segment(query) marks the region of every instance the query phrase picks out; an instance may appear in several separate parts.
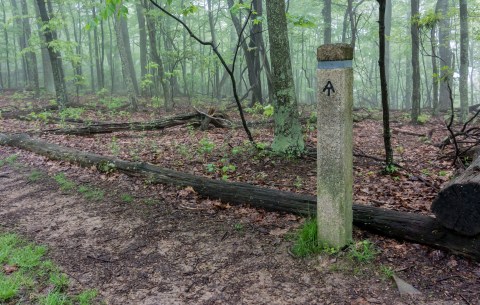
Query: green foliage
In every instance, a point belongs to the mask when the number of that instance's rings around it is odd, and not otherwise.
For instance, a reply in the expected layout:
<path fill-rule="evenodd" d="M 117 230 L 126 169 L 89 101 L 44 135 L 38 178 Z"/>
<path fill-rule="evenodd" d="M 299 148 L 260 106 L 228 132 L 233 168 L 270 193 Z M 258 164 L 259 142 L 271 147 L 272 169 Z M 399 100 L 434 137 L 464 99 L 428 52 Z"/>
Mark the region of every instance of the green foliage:
<path fill-rule="evenodd" d="M 424 16 L 418 16 L 416 19 L 418 26 L 421 28 L 431 29 L 436 26 L 436 24 L 440 21 L 442 17 L 441 14 L 437 14 L 434 10 L 429 10 L 422 15 Z"/>
<path fill-rule="evenodd" d="M 235 223 L 234 225 L 234 229 L 237 231 L 241 231 L 245 228 L 244 227 L 242 223 Z"/>
<path fill-rule="evenodd" d="M 213 151 L 215 147 L 215 143 L 212 142 L 206 138 L 202 138 L 199 142 L 200 146 L 198 149 L 199 153 L 204 154 L 209 154 Z"/>
<path fill-rule="evenodd" d="M 78 192 L 84 196 L 84 198 L 90 201 L 99 201 L 103 199 L 104 197 L 104 191 L 103 191 L 99 189 L 92 188 L 83 185 L 78 188 Z"/>
<path fill-rule="evenodd" d="M 98 294 L 99 293 L 95 290 L 86 290 L 78 295 L 76 298 L 79 304 L 80 305 L 88 305 L 92 303 L 92 302 Z"/>
<path fill-rule="evenodd" d="M 49 292 L 46 296 L 41 296 L 39 299 L 39 304 L 42 305 L 71 305 L 72 303 L 68 296 L 58 291 L 54 290 Z"/>
<path fill-rule="evenodd" d="M 58 272 L 53 272 L 50 274 L 49 281 L 55 288 L 53 288 L 57 291 L 63 291 L 68 287 L 69 283 L 69 279 L 65 274 Z"/>
<path fill-rule="evenodd" d="M 444 177 L 448 175 L 447 171 L 442 170 L 438 172 L 438 176 Z"/>
<path fill-rule="evenodd" d="M 205 165 L 207 172 L 212 173 L 216 171 L 217 169 L 215 164 L 211 163 Z"/>
<path fill-rule="evenodd" d="M 105 161 L 101 161 L 97 166 L 97 169 L 101 172 L 109 174 L 109 173 L 113 173 L 116 169 L 116 165 L 114 163 Z"/>
<path fill-rule="evenodd" d="M 50 261 L 45 259 L 46 247 L 33 244 L 26 241 L 14 234 L 4 233 L 0 233 L 0 304 L 23 304 L 27 299 L 29 304 L 75 304 L 91 304 L 97 293 L 91 290 L 85 291 L 76 296 L 64 294 L 69 284 L 69 280 L 67 276 L 59 271 L 59 268 Z M 3 272 L 3 266 L 7 266 L 12 268 L 11 273 L 7 274 Z M 53 286 L 53 290 L 44 288 Z"/>
<path fill-rule="evenodd" d="M 420 114 L 417 119 L 417 123 L 422 124 L 422 125 L 426 123 L 430 120 L 431 116 L 426 114 Z"/>
<path fill-rule="evenodd" d="M 297 233 L 296 240 L 294 245 L 292 249 L 293 254 L 299 257 L 305 257 L 317 253 L 321 252 L 322 248 L 318 242 L 317 223 L 315 218 L 309 218 L 311 219 L 306 219 L 304 223 L 300 229 Z"/>
<path fill-rule="evenodd" d="M 356 261 L 361 263 L 365 263 L 373 261 L 378 253 L 378 252 L 375 248 L 374 244 L 368 240 L 364 240 L 353 244 L 349 247 L 349 257 Z"/>
<path fill-rule="evenodd" d="M 230 7 L 230 12 L 235 15 L 240 13 L 242 11 L 249 11 L 250 9 L 250 5 L 249 3 L 237 2 L 237 0 L 231 8 Z"/>
<path fill-rule="evenodd" d="M 106 106 L 109 110 L 117 110 L 126 106 L 127 104 L 127 102 L 126 98 L 122 97 L 111 97 L 109 98 L 104 98 L 99 100 L 100 102 L 101 103 Z"/>
<path fill-rule="evenodd" d="M 387 279 L 393 278 L 394 274 L 394 269 L 388 266 L 382 265 L 380 266 L 380 270 L 386 280 Z"/>
<path fill-rule="evenodd" d="M 184 16 L 187 16 L 195 13 L 198 12 L 198 8 L 197 6 L 193 4 L 190 4 L 182 8 L 181 14 Z"/>
<path fill-rule="evenodd" d="M 21 277 L 17 275 L 12 276 L 8 276 L 0 272 L 0 300 L 1 304 L 17 296 L 21 287 Z"/>
<path fill-rule="evenodd" d="M 55 181 L 58 183 L 62 191 L 69 191 L 73 190 L 76 186 L 75 183 L 67 178 L 64 173 L 59 173 L 54 176 Z"/>
<path fill-rule="evenodd" d="M 295 188 L 300 189 L 303 185 L 303 181 L 302 177 L 298 176 L 296 176 L 296 178 L 294 182 L 294 184 Z"/>
<path fill-rule="evenodd" d="M 309 17 L 305 16 L 300 16 L 292 14 L 287 13 L 287 18 L 288 22 L 293 24 L 294 26 L 304 28 L 315 28 L 316 26 L 316 24 L 312 21 L 311 21 Z"/>
<path fill-rule="evenodd" d="M 113 136 L 109 145 L 110 150 L 113 156 L 118 157 L 118 156 L 120 152 L 120 147 L 118 143 L 117 138 L 114 136 Z"/>
<path fill-rule="evenodd" d="M 384 171 L 385 173 L 390 175 L 394 174 L 398 172 L 399 168 L 393 164 L 388 164 L 384 169 Z"/>
<path fill-rule="evenodd" d="M 266 118 L 272 117 L 274 113 L 274 107 L 270 104 L 265 105 L 265 106 L 259 103 L 255 103 L 253 107 L 247 108 L 246 107 L 245 112 L 253 114 L 261 114 Z"/>
<path fill-rule="evenodd" d="M 101 99 L 102 99 L 106 98 L 109 94 L 109 90 L 105 88 L 102 88 L 98 91 L 97 91 L 96 95 Z"/>
<path fill-rule="evenodd" d="M 38 113 L 32 112 L 27 115 L 27 118 L 31 120 L 35 120 L 42 121 L 46 123 L 53 117 L 53 115 L 52 113 L 48 111 Z"/>
<path fill-rule="evenodd" d="M 85 111 L 85 109 L 81 108 L 75 108 L 71 107 L 73 108 L 66 108 L 62 109 L 59 113 L 59 116 L 61 120 L 70 119 L 75 119 L 77 120 L 81 118 Z"/>
<path fill-rule="evenodd" d="M 42 172 L 38 171 L 39 170 L 35 170 L 31 172 L 28 178 L 29 181 L 34 182 L 38 181 L 43 176 Z"/>
<path fill-rule="evenodd" d="M 15 163 L 18 158 L 18 154 L 13 154 L 3 159 L 0 159 L 0 167 L 2 167 L 6 165 L 7 164 L 11 166 L 15 165 Z"/>
<path fill-rule="evenodd" d="M 134 199 L 132 195 L 125 193 L 120 196 L 121 200 L 126 203 L 132 203 Z"/>

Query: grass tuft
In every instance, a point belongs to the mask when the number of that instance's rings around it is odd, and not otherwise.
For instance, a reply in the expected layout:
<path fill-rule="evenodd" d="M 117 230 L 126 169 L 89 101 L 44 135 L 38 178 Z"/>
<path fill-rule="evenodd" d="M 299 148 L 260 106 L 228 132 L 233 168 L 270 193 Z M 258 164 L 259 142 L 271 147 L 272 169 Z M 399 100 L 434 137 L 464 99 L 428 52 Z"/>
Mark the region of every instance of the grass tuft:
<path fill-rule="evenodd" d="M 69 191 L 73 190 L 76 186 L 75 183 L 67 178 L 64 173 L 59 173 L 54 176 L 55 181 L 59 184 L 60 188 L 64 191 Z"/>
<path fill-rule="evenodd" d="M 311 219 L 306 219 L 304 223 L 298 232 L 296 237 L 296 241 L 292 249 L 293 254 L 299 257 L 305 257 L 322 251 L 322 247 L 319 245 L 317 235 L 317 223 L 315 218 L 309 218 Z"/>
<path fill-rule="evenodd" d="M 23 304 L 21 300 L 32 300 L 31 304 L 52 305 L 63 305 L 78 304 L 85 305 L 92 304 L 97 295 L 96 291 L 88 290 L 76 295 L 70 295 L 66 293 L 69 285 L 69 279 L 65 274 L 61 273 L 59 268 L 49 260 L 45 259 L 46 247 L 33 244 L 26 241 L 14 234 L 4 234 L 0 233 L 0 304 Z M 44 292 L 46 287 L 53 287 L 48 293 Z"/>

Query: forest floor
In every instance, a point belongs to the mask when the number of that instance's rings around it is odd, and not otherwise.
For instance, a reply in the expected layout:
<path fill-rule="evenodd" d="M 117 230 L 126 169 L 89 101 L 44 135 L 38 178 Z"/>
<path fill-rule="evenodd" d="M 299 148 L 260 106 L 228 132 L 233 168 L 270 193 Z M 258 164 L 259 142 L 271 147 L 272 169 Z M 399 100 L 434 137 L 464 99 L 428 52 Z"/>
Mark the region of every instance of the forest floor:
<path fill-rule="evenodd" d="M 92 168 L 82 168 L 65 162 L 53 161 L 23 150 L 0 146 L 0 158 L 5 164 L 0 169 L 0 232 L 14 232 L 49 247 L 49 255 L 71 279 L 70 291 L 93 288 L 99 291 L 98 302 L 110 304 L 449 304 L 479 304 L 480 264 L 444 251 L 385 238 L 355 228 L 355 241 L 370 240 L 378 252 L 373 262 L 359 263 L 346 254 L 334 256 L 323 254 L 303 259 L 294 257 L 289 250 L 293 246 L 295 233 L 304 220 L 294 215 L 268 212 L 244 206 L 234 206 L 197 196 L 192 189 L 152 184 L 145 180 L 116 173 L 104 174 Z M 250 147 L 242 129 L 214 129 L 200 131 L 190 126 L 179 126 L 159 131 L 123 132 L 80 137 L 37 132 L 41 130 L 76 125 L 69 123 L 48 124 L 49 115 L 103 121 L 148 121 L 166 115 L 147 107 L 134 115 L 105 105 L 106 98 L 91 97 L 83 101 L 85 107 L 66 111 L 30 114 L 34 120 L 0 119 L 0 133 L 29 132 L 52 143 L 128 160 L 140 160 L 176 170 L 214 178 L 246 182 L 266 187 L 315 195 L 316 165 L 315 158 L 283 159 Z M 363 204 L 430 215 L 430 205 L 438 190 L 454 175 L 451 161 L 432 143 L 439 143 L 448 133 L 440 119 L 431 119 L 422 126 L 410 126 L 404 114 L 398 113 L 392 121 L 395 161 L 402 166 L 394 175 L 382 175 L 383 138 L 380 120 L 374 116 L 355 123 L 354 202 Z M 28 108 L 40 102 L 10 91 L 0 96 L 0 110 Z M 390 270 L 422 292 L 420 296 L 401 296 L 386 270 Z M 267 124 L 251 128 L 258 143 L 271 143 L 273 126 Z M 313 147 L 317 146 L 314 125 L 306 123 L 305 142 Z M 248 114 L 249 121 L 262 120 L 262 114 Z M 186 107 L 181 113 L 190 112 Z"/>

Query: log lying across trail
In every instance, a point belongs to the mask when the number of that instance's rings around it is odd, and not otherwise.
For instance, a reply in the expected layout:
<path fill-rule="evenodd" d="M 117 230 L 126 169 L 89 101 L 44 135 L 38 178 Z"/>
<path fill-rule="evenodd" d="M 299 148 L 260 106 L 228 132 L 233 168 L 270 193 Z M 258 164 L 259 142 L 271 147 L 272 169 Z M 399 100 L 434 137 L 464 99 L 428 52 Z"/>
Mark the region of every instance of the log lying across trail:
<path fill-rule="evenodd" d="M 200 195 L 235 205 L 242 204 L 249 204 L 254 207 L 263 208 L 267 210 L 292 213 L 308 216 L 316 213 L 316 198 L 312 196 L 263 188 L 245 183 L 231 182 L 209 179 L 158 167 L 147 163 L 131 162 L 81 151 L 48 143 L 39 139 L 34 139 L 24 134 L 8 135 L 0 133 L 0 145 L 7 145 L 31 151 L 48 157 L 52 159 L 69 161 L 84 166 L 95 166 L 100 170 L 106 167 L 110 169 L 113 168 L 128 175 L 148 177 L 150 181 L 184 187 L 190 186 Z M 480 236 L 472 237 L 463 236 L 445 228 L 432 217 L 354 204 L 353 210 L 354 225 L 369 231 L 375 232 L 382 235 L 410 241 L 448 250 L 461 255 L 475 259 L 480 261 Z"/>
<path fill-rule="evenodd" d="M 431 209 L 440 223 L 446 227 L 466 236 L 474 236 L 480 234 L 480 157 L 477 157 L 463 173 L 454 179 L 441 190 L 433 202 Z"/>

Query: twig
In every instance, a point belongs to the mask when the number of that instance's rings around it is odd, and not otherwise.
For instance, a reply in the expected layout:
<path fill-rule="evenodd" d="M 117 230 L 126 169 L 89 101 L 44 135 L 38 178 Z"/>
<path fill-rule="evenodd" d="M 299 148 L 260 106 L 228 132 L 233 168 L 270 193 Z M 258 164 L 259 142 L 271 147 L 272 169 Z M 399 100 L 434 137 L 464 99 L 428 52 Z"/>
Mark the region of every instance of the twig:
<path fill-rule="evenodd" d="M 213 120 L 224 121 L 230 125 L 230 126 L 234 124 L 229 120 L 225 119 L 212 116 L 206 113 L 201 111 L 194 106 L 192 107 L 199 113 Z"/>

